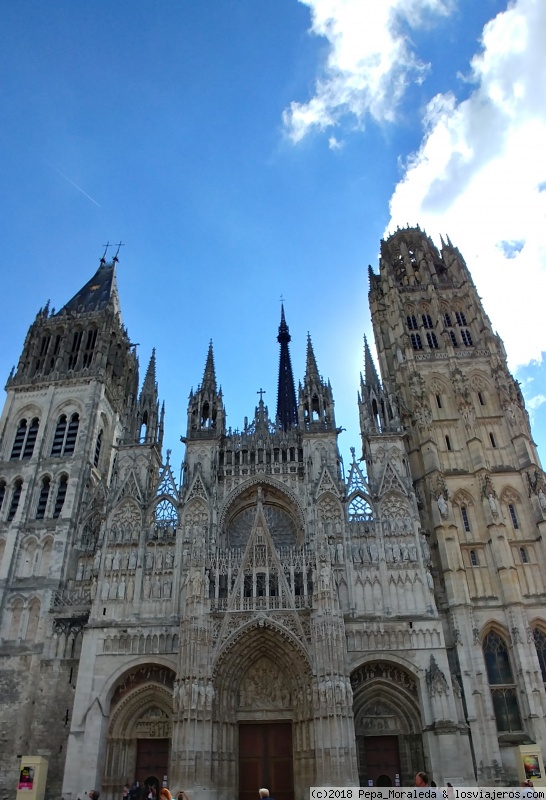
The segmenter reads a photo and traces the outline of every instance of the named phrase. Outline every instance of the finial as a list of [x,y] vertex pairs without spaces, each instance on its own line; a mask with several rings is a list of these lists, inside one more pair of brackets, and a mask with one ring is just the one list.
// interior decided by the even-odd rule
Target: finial
[[170,458],[172,453],[172,450],[171,449],[167,449],[166,454],[166,466],[168,466],[170,462]]
[[354,463],[355,460],[355,447],[351,447],[350,450],[352,457]]
[[267,393],[265,389],[264,391],[261,387],[257,392],[260,396],[260,404],[264,403],[263,402],[263,394]]
[[117,250],[115,255],[113,259],[113,261],[117,263],[119,260],[119,254],[121,246],[124,246],[124,243],[120,241],[117,245]]
[[112,246],[108,241],[105,246],[104,244],[105,249],[103,255],[100,260],[100,263],[103,264],[106,262],[106,257],[108,248]]

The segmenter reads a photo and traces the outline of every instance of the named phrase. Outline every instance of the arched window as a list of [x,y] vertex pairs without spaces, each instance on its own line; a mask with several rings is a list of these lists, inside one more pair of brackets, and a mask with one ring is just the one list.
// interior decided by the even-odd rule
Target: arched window
[[458,343],[455,331],[451,330],[449,332],[451,343],[454,348],[456,348],[459,346]]
[[53,514],[53,518],[58,518],[60,515],[65,501],[67,489],[68,479],[67,475],[63,474],[60,478],[54,509]]
[[435,332],[431,332],[433,333],[427,332],[426,336],[428,345],[430,349],[438,349],[439,347],[438,341]]
[[411,331],[418,330],[418,324],[415,315],[412,314],[407,316],[407,325],[409,330]]
[[433,329],[433,324],[431,316],[428,314],[422,314],[422,318],[423,326],[426,329]]
[[12,496],[9,510],[7,520],[10,521],[14,519],[19,503],[22,491],[23,482],[20,478],[15,482]]
[[37,634],[40,617],[40,603],[38,599],[33,599],[29,605],[28,614],[28,620],[26,632],[24,638],[27,640],[34,641]]
[[63,455],[70,455],[74,452],[78,429],[79,427],[79,415],[76,413],[74,413],[71,418],[68,427],[64,449]]
[[455,317],[458,325],[461,326],[465,326],[468,324],[464,312],[458,311],[455,312]]
[[53,441],[51,453],[51,457],[61,456],[66,432],[67,423],[67,419],[66,415],[61,415],[57,424]]
[[423,348],[421,339],[420,334],[411,334],[411,338],[412,348],[415,350],[422,350]]
[[5,495],[6,487],[6,482],[3,478],[0,481],[0,509],[1,511]]
[[44,542],[40,553],[38,571],[37,569],[37,574],[41,576],[47,577],[49,570],[50,563],[51,559],[52,549],[52,540],[49,539]]
[[95,346],[97,338],[97,329],[92,329],[87,332],[85,339],[85,347],[83,357],[83,367],[85,368],[90,366],[92,361]]
[[529,561],[527,551],[525,547],[520,547],[519,549],[521,560],[523,564],[529,563]]
[[68,365],[68,369],[71,370],[75,368],[78,358],[78,356],[82,341],[83,335],[83,331],[75,331],[73,337],[71,349],[69,356]]
[[23,604],[22,600],[18,599],[14,601],[11,610],[11,617],[10,626],[8,634],[8,640],[14,640],[19,637],[22,613],[23,613]]
[[51,453],[51,457],[58,457],[72,455],[74,451],[79,424],[79,417],[78,413],[73,413],[69,423],[64,413],[59,419],[56,428],[53,441]]
[[461,515],[465,532],[470,532],[471,530],[470,522],[468,514],[467,507],[463,505],[460,510],[461,510]]
[[94,459],[94,468],[98,468],[99,463],[100,459],[101,448],[102,444],[103,430],[100,430],[99,434],[98,434],[95,448]]
[[538,628],[533,628],[533,637],[536,649],[542,675],[542,680],[546,685],[546,635],[544,631]]
[[36,519],[44,519],[50,488],[50,480],[49,476],[45,476],[42,480],[41,488],[40,493],[38,500],[36,515]]
[[517,699],[516,690],[507,647],[500,635],[495,632],[489,632],[485,638],[483,644],[483,650],[496,721],[497,728],[500,733],[522,731],[522,724]]
[[515,507],[513,504],[509,504],[508,507],[511,519],[514,529],[519,529],[519,524],[517,516]]
[[479,563],[477,554],[475,550],[470,550],[469,554],[471,567],[472,566],[479,566]]
[[12,460],[17,460],[21,458],[28,459],[32,456],[37,436],[39,425],[39,418],[33,418],[29,426],[26,419],[22,419],[19,424],[14,441],[10,458]]
[[463,342],[464,345],[468,347],[473,345],[473,343],[471,335],[469,330],[467,329],[461,329],[461,338]]

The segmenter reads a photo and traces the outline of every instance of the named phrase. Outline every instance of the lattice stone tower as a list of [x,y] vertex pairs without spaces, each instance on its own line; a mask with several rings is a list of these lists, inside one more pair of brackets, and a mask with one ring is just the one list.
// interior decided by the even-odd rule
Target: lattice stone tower
[[464,700],[478,780],[484,783],[513,776],[520,744],[545,744],[545,561],[546,489],[520,387],[509,372],[502,340],[494,333],[461,254],[448,240],[439,251],[421,229],[407,228],[381,243],[379,276],[370,269],[370,304],[382,382],[367,372],[360,409],[364,449],[370,482],[376,474],[378,441],[391,439],[393,428],[403,431],[407,473],[415,489],[421,525],[432,555],[431,574],[452,670]]

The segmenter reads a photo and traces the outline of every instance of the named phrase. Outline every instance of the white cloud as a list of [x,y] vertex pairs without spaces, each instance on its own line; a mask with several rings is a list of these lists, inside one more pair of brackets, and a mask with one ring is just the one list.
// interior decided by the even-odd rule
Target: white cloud
[[459,103],[452,94],[438,95],[429,102],[425,122],[425,135],[419,151],[408,160],[405,174],[392,195],[390,229],[417,221],[432,235],[447,232],[463,254],[476,282],[492,322],[504,338],[512,368],[540,358],[546,347],[546,329],[543,323],[546,288],[546,192],[542,191],[546,177],[546,59],[543,52],[546,30],[546,4],[541,0],[517,0],[484,27],[482,50],[472,61],[472,79],[476,86],[469,98]]
[[526,406],[530,411],[534,411],[546,402],[546,395],[538,394],[526,400]]
[[433,15],[448,14],[453,0],[299,0],[311,9],[312,20],[311,32],[328,40],[329,50],[323,78],[317,80],[314,95],[307,103],[292,102],[282,115],[288,136],[297,143],[313,128],[324,130],[336,124],[342,115],[353,114],[360,125],[367,113],[379,121],[393,120],[397,106],[410,80],[421,80],[428,67],[416,57],[403,27],[416,28],[429,22]]
[[328,145],[331,150],[338,150],[342,149],[344,145],[343,141],[338,140],[335,136],[331,136],[328,140]]

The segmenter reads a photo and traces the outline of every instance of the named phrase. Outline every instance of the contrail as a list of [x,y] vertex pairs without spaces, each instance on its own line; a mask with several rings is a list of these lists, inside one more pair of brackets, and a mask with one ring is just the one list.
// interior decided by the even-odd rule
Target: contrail
[[103,207],[92,197],[79,186],[63,173],[59,169],[53,165],[51,165],[56,172],[86,197],[93,203],[100,208]]

